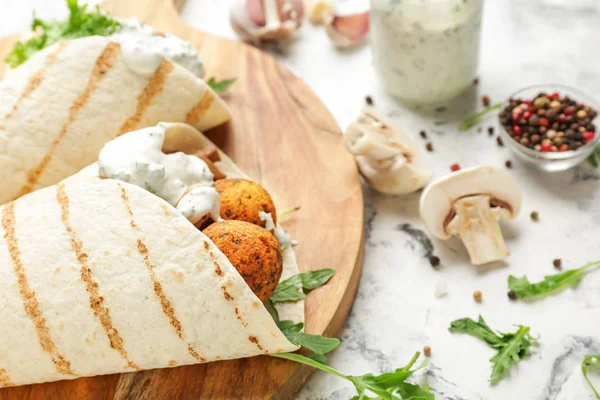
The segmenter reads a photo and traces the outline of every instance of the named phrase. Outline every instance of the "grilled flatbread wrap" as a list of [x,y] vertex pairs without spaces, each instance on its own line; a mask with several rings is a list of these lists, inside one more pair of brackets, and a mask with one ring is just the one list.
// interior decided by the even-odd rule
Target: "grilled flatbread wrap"
[[203,131],[230,120],[230,112],[227,106],[212,89],[186,69],[170,61],[151,54],[142,54],[103,37],[89,37],[58,43],[37,53],[21,66],[10,72],[0,84],[0,205],[37,189],[51,185],[77,172],[97,159],[98,152],[105,143],[126,132],[156,124],[160,121],[186,122]]
[[[124,182],[93,178],[94,165],[77,175],[57,185],[40,190],[1,207],[2,231],[0,240],[0,387],[154,368],[159,368],[297,350],[278,329],[271,316],[228,260],[210,240],[167,202],[139,187]],[[189,125],[173,124],[167,131],[164,147],[174,151],[185,147],[193,151],[211,143]],[[279,309],[281,318],[300,322],[304,320],[303,303],[298,301]],[[299,272],[292,247],[284,251],[283,279]],[[245,176],[224,154],[218,166],[229,176]]]

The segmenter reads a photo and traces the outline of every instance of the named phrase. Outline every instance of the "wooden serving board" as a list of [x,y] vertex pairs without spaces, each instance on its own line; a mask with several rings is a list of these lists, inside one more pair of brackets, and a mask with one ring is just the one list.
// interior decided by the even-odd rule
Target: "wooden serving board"
[[[306,332],[336,336],[348,313],[357,289],[363,259],[363,198],[356,167],[352,157],[343,148],[340,129],[326,108],[304,83],[266,54],[250,46],[196,31],[181,19],[173,0],[106,0],[103,6],[115,16],[124,17],[136,16],[160,30],[173,33],[190,42],[199,49],[209,76],[220,78],[237,77],[237,81],[224,97],[232,109],[233,117],[231,122],[208,133],[209,137],[230,156],[247,173],[266,187],[274,196],[279,208],[301,205],[302,209],[284,220],[283,225],[300,244],[296,249],[300,270],[333,268],[337,271],[330,283],[310,294],[306,302]],[[11,388],[0,390],[0,399],[243,399],[291,398],[313,370],[292,362],[266,356],[125,374],[119,374]],[[16,37],[0,39],[0,57],[11,49]]]

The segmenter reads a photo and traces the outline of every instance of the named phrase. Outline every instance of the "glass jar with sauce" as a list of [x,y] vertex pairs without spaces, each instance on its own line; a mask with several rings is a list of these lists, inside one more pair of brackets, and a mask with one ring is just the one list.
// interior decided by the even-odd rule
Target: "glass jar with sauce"
[[414,105],[437,104],[450,100],[465,91],[477,76],[483,0],[371,0],[371,42],[374,66],[386,90],[403,102]]

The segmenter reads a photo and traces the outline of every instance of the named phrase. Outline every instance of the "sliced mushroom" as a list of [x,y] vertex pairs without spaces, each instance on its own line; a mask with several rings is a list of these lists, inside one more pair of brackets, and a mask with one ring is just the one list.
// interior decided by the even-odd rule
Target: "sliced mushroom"
[[387,118],[379,113],[373,107],[366,107],[362,112],[358,119],[349,126],[344,137],[344,143],[349,152],[354,155],[360,171],[363,176],[375,190],[388,194],[404,194],[416,191],[423,187],[431,178],[431,172],[423,158],[416,150],[410,139]]
[[420,202],[420,214],[428,230],[438,239],[448,240],[453,234],[461,238],[470,256],[471,263],[478,265],[503,259],[509,255],[498,221],[502,219],[513,219],[518,216],[521,204],[521,196],[518,183],[507,170],[493,167],[476,167],[455,172],[432,183],[423,193]]
[[290,39],[296,31],[301,25],[304,12],[303,4],[302,0],[237,0],[233,3],[230,13],[230,19],[233,29],[245,40],[257,44],[263,41],[274,41]]

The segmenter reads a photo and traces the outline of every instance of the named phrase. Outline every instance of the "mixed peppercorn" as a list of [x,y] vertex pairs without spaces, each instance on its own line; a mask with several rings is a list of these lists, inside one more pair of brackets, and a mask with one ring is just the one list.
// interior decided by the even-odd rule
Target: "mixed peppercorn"
[[557,93],[548,94],[540,93],[533,99],[510,99],[508,105],[499,115],[500,122],[513,139],[524,146],[537,151],[546,152],[560,152],[577,149],[594,139],[596,132],[595,126],[592,122],[597,115],[597,111],[586,105],[575,101],[567,96],[562,96]]

